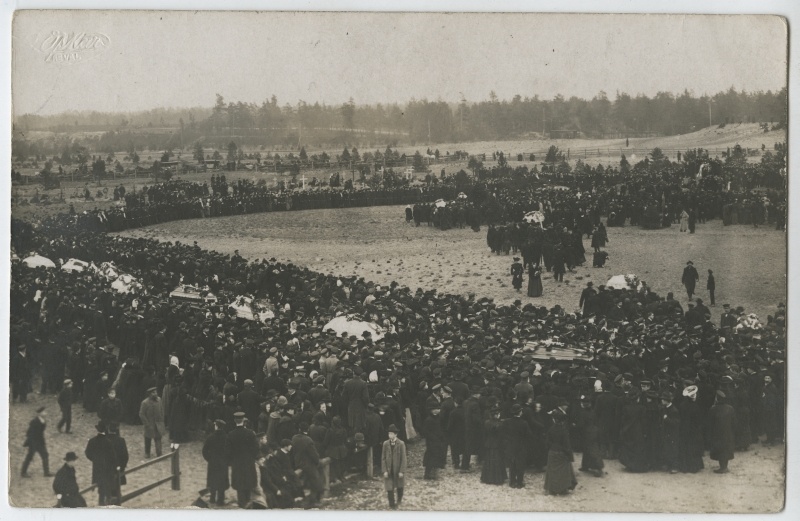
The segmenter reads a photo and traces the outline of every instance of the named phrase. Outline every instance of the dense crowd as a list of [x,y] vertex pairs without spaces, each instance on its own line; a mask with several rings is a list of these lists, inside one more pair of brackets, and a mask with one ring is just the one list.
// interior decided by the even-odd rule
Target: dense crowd
[[[241,506],[254,503],[250,490],[260,489],[269,507],[291,507],[306,486],[315,505],[321,492],[318,458],[331,457],[332,480],[342,479],[348,468],[366,468],[365,448],[372,448],[392,506],[402,501],[405,441],[425,437],[425,478],[435,479],[437,470],[449,462],[467,473],[477,457],[483,483],[524,486],[523,472],[547,470],[546,492],[556,494],[569,492],[577,483],[571,465],[573,451],[583,452],[582,469],[602,476],[603,459],[618,458],[628,471],[699,471],[706,449],[724,472],[730,459],[766,435],[765,443],[781,443],[784,431],[785,315],[782,304],[765,325],[737,319],[746,310],[726,311],[719,319],[699,305],[685,312],[676,300],[643,290],[601,288],[575,311],[520,304],[501,307],[488,298],[443,294],[391,284],[384,288],[362,278],[327,275],[272,260],[248,261],[186,244],[114,237],[92,232],[61,234],[65,227],[53,224],[34,230],[15,222],[11,230],[25,230],[28,246],[50,259],[113,263],[142,282],[142,293],[115,293],[99,274],[12,265],[10,304],[10,374],[13,399],[24,401],[36,382],[43,394],[58,393],[63,415],[74,398],[105,422],[143,423],[147,456],[153,439],[159,452],[162,437],[178,443],[208,436],[209,486],[217,502],[230,485],[238,492]],[[272,302],[276,317],[263,323],[239,319],[226,305],[242,293]],[[324,324],[340,314],[377,324],[387,332],[382,338],[324,330]],[[179,284],[193,284],[216,294],[217,305],[175,302],[167,296]],[[554,344],[581,356],[565,361],[550,356]],[[156,422],[141,413],[150,399]],[[160,413],[166,428],[157,426]]]

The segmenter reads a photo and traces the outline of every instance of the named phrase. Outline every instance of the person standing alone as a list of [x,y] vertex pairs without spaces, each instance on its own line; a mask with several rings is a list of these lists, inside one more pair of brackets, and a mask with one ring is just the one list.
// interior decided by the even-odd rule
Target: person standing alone
[[709,293],[710,299],[710,305],[715,307],[715,280],[713,272],[710,268],[708,271],[707,285],[707,289]]
[[[397,438],[398,428],[393,424],[388,427],[388,433],[389,439],[384,442],[382,449],[382,471],[384,479],[385,490],[386,490],[390,508],[395,509],[399,506],[402,501],[404,489],[404,475],[406,471],[407,461],[406,447],[403,441]],[[395,503],[395,489],[397,489],[397,499]]]
[[699,279],[699,275],[697,271],[694,267],[692,261],[688,261],[686,266],[683,271],[682,282],[686,289],[688,298],[690,301],[694,293],[696,284]]
[[27,448],[28,452],[23,462],[21,473],[22,478],[29,478],[28,468],[35,454],[38,452],[42,460],[43,468],[45,477],[53,477],[49,470],[49,459],[44,433],[46,426],[46,411],[44,406],[37,408],[37,416],[30,421],[23,447]]
[[139,416],[144,426],[145,446],[145,456],[150,459],[151,449],[151,442],[155,440],[156,456],[162,456],[162,437],[166,430],[164,422],[164,413],[161,400],[158,395],[156,386],[148,389],[149,396],[143,400],[140,407]]

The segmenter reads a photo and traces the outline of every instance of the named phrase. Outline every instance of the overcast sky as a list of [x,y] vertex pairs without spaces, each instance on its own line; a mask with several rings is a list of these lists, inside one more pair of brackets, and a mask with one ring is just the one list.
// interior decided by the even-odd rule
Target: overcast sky
[[[27,113],[50,114],[72,110],[133,111],[161,107],[212,106],[217,92],[228,101],[260,102],[275,94],[281,104],[299,101],[339,104],[353,97],[356,103],[403,103],[412,98],[450,101],[487,99],[493,89],[501,100],[518,95],[550,99],[557,94],[591,98],[603,89],[613,101],[616,91],[653,96],[659,91],[713,93],[733,86],[739,90],[777,90],[786,84],[786,28],[780,18],[751,16],[467,14],[259,13],[60,11],[21,11],[14,20],[12,80],[14,115]],[[93,49],[78,51],[73,63],[58,62],[50,53],[53,32],[86,34]]]

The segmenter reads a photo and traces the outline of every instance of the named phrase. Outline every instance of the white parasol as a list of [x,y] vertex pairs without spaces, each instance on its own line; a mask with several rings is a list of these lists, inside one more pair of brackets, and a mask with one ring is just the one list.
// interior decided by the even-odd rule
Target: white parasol
[[34,268],[41,267],[50,268],[54,268],[56,267],[55,263],[51,260],[37,254],[31,256],[26,258],[22,261],[27,267]]
[[349,318],[343,315],[333,319],[322,328],[323,332],[331,329],[339,335],[343,333],[356,336],[358,338],[363,338],[363,334],[366,330],[370,332],[373,340],[378,340],[384,337],[385,334],[391,331],[377,324]]
[[445,207],[447,203],[442,199],[437,199],[434,204],[438,208],[440,208]]

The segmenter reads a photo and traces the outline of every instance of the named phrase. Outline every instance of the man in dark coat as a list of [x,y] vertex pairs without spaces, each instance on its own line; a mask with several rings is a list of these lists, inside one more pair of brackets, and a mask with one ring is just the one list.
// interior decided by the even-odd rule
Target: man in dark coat
[[463,407],[464,415],[464,456],[461,463],[461,470],[467,473],[470,469],[470,461],[473,454],[478,455],[483,441],[481,436],[483,424],[483,418],[478,400],[480,393],[478,389],[474,387],[471,397],[464,401]]
[[92,483],[97,485],[100,506],[111,504],[119,504],[120,494],[119,481],[117,471],[117,460],[113,445],[106,435],[106,425],[101,421],[96,425],[97,435],[88,441],[85,451],[85,455],[92,463]]
[[34,454],[38,453],[42,459],[44,474],[47,478],[53,475],[49,472],[49,462],[44,433],[46,426],[46,407],[39,407],[37,410],[37,416],[30,421],[23,447],[27,447],[28,451],[23,462],[21,472],[21,476],[25,478],[30,477],[27,471],[30,464],[33,458]]
[[717,391],[715,405],[711,407],[709,412],[711,433],[710,438],[710,458],[719,462],[720,467],[714,470],[715,473],[721,474],[729,472],[728,465],[729,460],[734,459],[735,441],[735,430],[736,420],[734,408],[726,402],[726,396],[723,391]]
[[66,433],[71,433],[72,408],[73,400],[72,379],[66,379],[58,396],[58,402],[61,413],[61,418],[57,425],[57,429],[60,433],[63,427]]
[[673,397],[672,393],[668,391],[664,391],[661,395],[661,427],[662,435],[661,439],[662,445],[662,461],[669,473],[677,473],[680,467],[680,413],[673,403]]
[[532,433],[528,424],[522,417],[522,406],[519,404],[514,404],[510,409],[511,417],[505,420],[502,427],[505,436],[506,444],[506,459],[509,469],[509,484],[511,488],[524,488],[524,474],[527,461],[527,450]]
[[692,261],[688,261],[686,266],[683,271],[681,282],[685,286],[687,293],[688,298],[690,301],[694,293],[696,283],[699,279],[699,275],[697,271],[694,267]]
[[129,461],[129,455],[126,440],[120,436],[119,429],[119,424],[115,423],[108,424],[108,432],[107,436],[110,442],[117,460],[117,465],[116,469],[119,485],[123,485],[127,484],[125,473],[126,468]]
[[597,294],[596,290],[593,287],[593,282],[587,282],[587,287],[582,291],[579,302],[579,306],[582,310],[583,316],[588,316],[592,311],[593,313],[594,298]]
[[597,419],[593,406],[591,396],[585,395],[581,397],[580,409],[576,413],[576,427],[580,433],[580,437],[582,444],[582,458],[580,470],[586,472],[590,472],[597,477],[602,477],[604,474],[604,462],[601,453],[598,441],[598,432]]
[[306,485],[310,490],[310,503],[312,507],[319,506],[324,488],[319,469],[320,458],[313,441],[307,434],[309,426],[305,423],[300,423],[300,432],[294,435],[291,441],[294,455],[294,465],[295,469],[302,470],[302,476],[305,481]]
[[230,449],[224,421],[219,419],[214,421],[214,430],[208,437],[203,446],[202,453],[204,458],[207,462],[207,481],[206,486],[210,492],[210,501],[217,504],[219,506],[223,506],[225,502],[225,492],[230,486],[229,475],[230,453]]
[[258,419],[260,412],[261,397],[253,390],[253,381],[247,378],[244,382],[244,389],[237,395],[237,402],[252,426],[257,425]]
[[366,408],[369,401],[369,397],[367,384],[360,375],[356,375],[345,382],[343,390],[343,397],[347,405],[347,419],[351,431],[356,432],[361,432],[364,427],[364,421]]
[[425,420],[423,427],[423,431],[425,436],[425,452],[423,458],[423,465],[425,468],[424,479],[429,480],[436,480],[437,470],[445,467],[447,454],[447,442],[440,418],[440,413],[441,407],[438,405],[433,405],[429,411],[429,414]]
[[87,505],[85,500],[80,493],[76,477],[75,465],[78,458],[75,452],[68,452],[64,458],[65,464],[57,472],[54,479],[52,487],[59,501],[60,506],[66,508],[73,508],[86,507]]
[[230,449],[231,485],[237,492],[237,499],[240,508],[245,508],[250,500],[252,490],[258,484],[258,480],[255,463],[260,454],[258,440],[254,432],[244,427],[245,415],[242,411],[234,414],[235,428],[226,436]]
[[122,418],[122,403],[120,399],[116,397],[116,390],[112,388],[108,390],[106,398],[102,401],[98,410],[98,416],[101,421],[107,425],[113,423],[119,423]]

